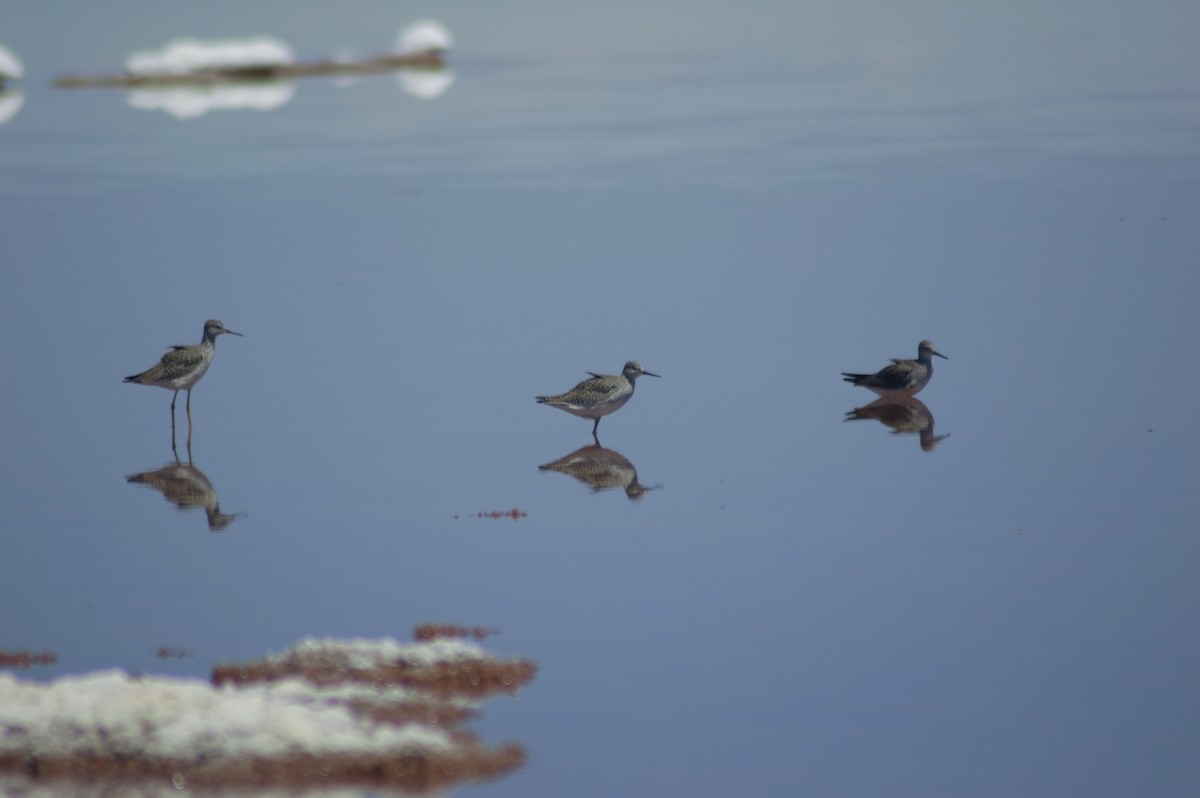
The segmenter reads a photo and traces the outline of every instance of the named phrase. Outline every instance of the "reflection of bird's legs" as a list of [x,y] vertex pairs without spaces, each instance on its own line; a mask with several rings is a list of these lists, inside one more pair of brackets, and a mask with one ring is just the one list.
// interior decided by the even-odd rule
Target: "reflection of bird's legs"
[[177,463],[179,461],[177,452],[175,430],[174,425],[172,425],[172,431],[171,429],[172,438],[171,443],[173,455],[174,455]]

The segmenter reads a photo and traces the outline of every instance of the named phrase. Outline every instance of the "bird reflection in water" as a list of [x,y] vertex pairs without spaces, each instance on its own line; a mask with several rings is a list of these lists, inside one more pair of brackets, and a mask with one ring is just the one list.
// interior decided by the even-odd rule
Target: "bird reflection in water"
[[649,487],[639,483],[635,466],[626,458],[614,450],[602,448],[597,438],[595,443],[580,448],[551,462],[538,466],[540,471],[552,471],[566,474],[589,486],[596,493],[620,487],[630,500],[641,500],[646,492],[662,486]]
[[917,398],[909,396],[895,396],[881,398],[865,406],[847,411],[844,421],[874,419],[891,428],[895,435],[918,434],[921,450],[928,452],[933,451],[939,442],[950,435],[934,435],[934,418],[928,407]]
[[175,461],[155,470],[137,473],[126,477],[128,483],[146,485],[158,491],[181,511],[201,507],[206,513],[210,532],[223,532],[234,520],[246,516],[244,512],[231,514],[221,513],[217,492],[205,474],[192,463],[190,445],[188,446],[188,463],[181,463],[176,452]]

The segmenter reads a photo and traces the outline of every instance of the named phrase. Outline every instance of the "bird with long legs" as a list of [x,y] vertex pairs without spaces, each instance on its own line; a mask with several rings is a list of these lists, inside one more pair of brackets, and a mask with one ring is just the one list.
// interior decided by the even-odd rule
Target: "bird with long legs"
[[143,372],[125,377],[123,382],[154,386],[174,391],[171,406],[172,437],[174,438],[176,401],[179,390],[187,390],[186,411],[189,431],[188,440],[190,445],[192,420],[190,414],[190,399],[192,390],[205,374],[213,360],[216,338],[225,333],[242,336],[242,334],[229,329],[219,320],[211,319],[205,322],[203,336],[200,343],[192,345],[174,345],[154,366]]

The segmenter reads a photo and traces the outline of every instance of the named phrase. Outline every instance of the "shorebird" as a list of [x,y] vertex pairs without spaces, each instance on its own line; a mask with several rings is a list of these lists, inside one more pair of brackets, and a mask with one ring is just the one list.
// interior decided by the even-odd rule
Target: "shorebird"
[[930,341],[924,340],[918,344],[918,355],[917,360],[893,359],[892,364],[873,374],[842,373],[845,381],[868,389],[881,396],[913,396],[922,390],[928,383],[933,374],[932,355],[949,359],[938,352]]
[[223,333],[242,335],[225,327],[221,321],[211,319],[205,322],[202,342],[194,345],[176,345],[160,359],[156,365],[141,373],[125,377],[123,382],[157,386],[174,391],[171,406],[172,430],[175,425],[175,404],[179,390],[186,390],[188,394],[186,408],[190,434],[191,423],[190,410],[190,395],[193,388],[205,374],[213,359],[216,338]]
[[616,411],[626,404],[633,395],[637,378],[643,375],[657,377],[661,376],[646,371],[638,361],[628,361],[620,375],[604,375],[589,371],[593,378],[581,382],[569,391],[558,395],[536,397],[537,402],[555,407],[580,417],[594,419],[593,436],[596,436],[600,418]]

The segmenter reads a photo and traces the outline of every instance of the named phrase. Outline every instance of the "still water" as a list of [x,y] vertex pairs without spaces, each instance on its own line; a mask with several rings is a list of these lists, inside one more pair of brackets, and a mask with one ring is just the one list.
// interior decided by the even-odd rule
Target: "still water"
[[[1200,791],[1200,535],[1200,421],[1186,404],[1200,389],[1194,358],[1200,334],[1200,102],[1195,4],[1022,3],[989,9],[944,5],[659,2],[588,7],[542,3],[358,4],[348,14],[319,3],[5,7],[0,42],[24,64],[21,79],[7,82],[0,147],[0,649],[54,652],[57,663],[19,672],[38,680],[102,669],[206,677],[215,663],[248,660],[310,636],[404,638],[422,621],[476,624],[500,631],[487,646],[537,663],[537,677],[514,698],[489,702],[476,726],[484,741],[524,746],[525,769],[463,795],[1187,796]],[[52,89],[60,75],[118,73],[126,56],[179,36],[275,35],[304,59],[387,50],[404,24],[432,13],[455,35],[446,86],[424,97],[395,76],[293,81],[258,108],[213,107],[184,116],[120,89]],[[167,391],[121,384],[175,344],[193,344],[213,316],[245,336],[219,338],[214,365],[193,395],[190,457],[181,395],[175,463]],[[947,356],[915,404],[887,413],[855,412],[876,398],[839,378],[913,356],[925,337]],[[599,427],[533,401],[634,359],[656,374]],[[187,508],[149,477],[165,468],[203,498]]]

